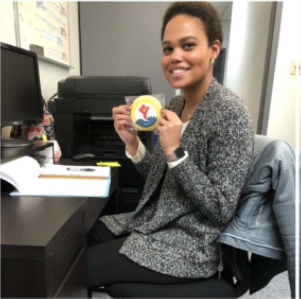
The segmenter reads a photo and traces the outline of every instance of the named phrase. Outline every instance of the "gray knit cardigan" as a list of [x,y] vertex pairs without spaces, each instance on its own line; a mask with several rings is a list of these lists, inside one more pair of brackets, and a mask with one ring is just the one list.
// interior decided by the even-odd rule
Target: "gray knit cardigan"
[[[211,276],[216,273],[219,261],[219,245],[215,242],[230,220],[235,210],[248,174],[252,161],[254,142],[254,134],[251,116],[246,106],[239,97],[213,79],[209,88],[201,102],[195,111],[180,140],[181,146],[188,152],[189,157],[178,165],[164,173],[167,163],[160,144],[156,145],[153,153],[146,152],[144,159],[135,165],[145,179],[145,184],[141,199],[134,212],[103,217],[99,219],[116,235],[130,234],[118,252],[140,265],[161,273],[177,277],[188,278],[203,278]],[[167,108],[180,115],[185,103],[185,96],[181,95],[172,99]],[[163,182],[159,196],[151,196],[159,184],[162,178]]]

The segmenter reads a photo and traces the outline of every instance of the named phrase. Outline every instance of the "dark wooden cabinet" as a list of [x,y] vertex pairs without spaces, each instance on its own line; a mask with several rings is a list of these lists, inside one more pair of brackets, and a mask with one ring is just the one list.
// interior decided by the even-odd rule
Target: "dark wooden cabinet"
[[7,297],[87,297],[85,262],[85,238],[109,199],[117,195],[118,175],[114,168],[111,175],[111,184],[109,196],[105,198],[62,197],[10,197],[7,192],[1,190],[1,297]]

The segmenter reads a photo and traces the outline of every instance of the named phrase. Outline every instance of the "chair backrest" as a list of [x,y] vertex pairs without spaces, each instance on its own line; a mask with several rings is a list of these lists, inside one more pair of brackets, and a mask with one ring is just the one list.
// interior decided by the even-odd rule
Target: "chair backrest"
[[[294,155],[293,150],[287,142],[269,137],[260,135],[255,135],[255,142],[253,164],[247,181],[242,191],[242,195],[235,213],[232,220],[224,230],[218,240],[222,244],[239,248],[257,255],[272,259],[287,261],[290,282],[292,293],[294,288],[294,266],[295,262],[294,255],[294,178]],[[258,274],[256,262],[252,257],[252,271],[257,274],[252,276],[252,281],[250,292],[260,290],[257,286],[266,280],[265,285],[272,279],[263,273],[261,277]],[[255,221],[259,224],[254,226]],[[251,242],[256,239],[256,243]]]
[[255,134],[255,138],[254,151],[253,157],[255,157],[262,152],[265,147],[272,141],[276,139],[274,138],[262,135]]
[[[229,245],[223,244],[223,248],[228,252],[229,260],[231,267],[233,277],[235,277],[236,281],[235,287],[236,297],[240,297],[250,288],[251,280],[251,264],[249,260],[248,253],[247,251],[236,248]],[[257,157],[264,149],[267,145],[275,139],[271,137],[255,134],[255,140],[253,158]]]

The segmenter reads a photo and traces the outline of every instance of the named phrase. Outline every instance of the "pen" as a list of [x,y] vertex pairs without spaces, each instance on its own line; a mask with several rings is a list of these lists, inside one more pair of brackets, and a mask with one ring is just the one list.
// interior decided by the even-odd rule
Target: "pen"
[[89,171],[87,172],[91,171],[95,171],[95,169],[89,168],[67,168],[68,171]]

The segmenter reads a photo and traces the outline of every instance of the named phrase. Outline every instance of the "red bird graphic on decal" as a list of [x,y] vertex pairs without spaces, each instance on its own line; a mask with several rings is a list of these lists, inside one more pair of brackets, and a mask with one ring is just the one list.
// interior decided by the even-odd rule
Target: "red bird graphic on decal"
[[139,109],[139,113],[140,111],[143,115],[143,118],[146,119],[147,119],[147,114],[149,110],[149,106],[147,106],[143,104]]

